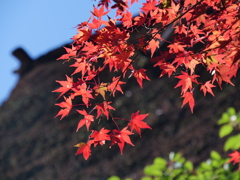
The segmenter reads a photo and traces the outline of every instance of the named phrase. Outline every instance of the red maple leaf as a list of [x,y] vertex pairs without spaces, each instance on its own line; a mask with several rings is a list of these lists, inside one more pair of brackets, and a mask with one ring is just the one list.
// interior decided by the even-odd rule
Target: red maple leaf
[[214,92],[213,94],[212,89],[213,87],[217,87],[211,83],[210,80],[208,81],[203,85],[201,86],[200,90],[202,90],[204,94],[204,96],[206,96],[206,92],[208,92],[214,96]]
[[67,116],[72,108],[72,101],[70,97],[68,98],[64,97],[64,100],[66,100],[60,103],[54,105],[56,105],[60,106],[60,107],[65,109],[61,109],[54,118],[61,115],[60,121],[61,120],[66,116]]
[[91,143],[88,143],[86,144],[82,142],[83,143],[80,143],[74,146],[74,147],[78,147],[78,149],[75,155],[81,154],[82,153],[85,160],[87,160],[91,154],[91,148],[90,150]]
[[123,153],[123,149],[125,144],[125,142],[133,146],[135,145],[132,143],[130,137],[129,139],[129,135],[134,134],[128,130],[127,131],[127,127],[126,127],[121,130],[122,131],[116,130],[114,129],[110,135],[112,138],[112,142],[110,146],[110,147],[116,143],[117,143],[120,149],[120,153],[122,154]]
[[151,54],[151,58],[155,52],[158,47],[159,49],[159,41],[154,39],[152,39],[148,44],[147,48],[145,49],[149,50],[150,48]]
[[231,78],[234,77],[236,77],[237,69],[238,71],[238,66],[222,65],[217,65],[216,71],[213,77],[213,81],[214,83],[215,79],[221,88],[222,82],[222,81],[226,81],[224,82],[231,84],[233,86],[235,85],[231,82]]
[[93,18],[92,23],[88,23],[88,26],[92,29],[99,29],[103,23],[104,22],[100,19],[97,19]]
[[113,77],[112,82],[110,85],[108,85],[107,89],[112,92],[113,96],[115,96],[115,94],[116,90],[120,91],[123,95],[123,92],[120,86],[122,84],[126,84],[126,83],[119,80],[120,79],[120,75],[119,77]]
[[91,10],[91,12],[92,14],[97,17],[100,18],[108,13],[109,11],[104,12],[104,6],[103,6],[99,9],[98,10],[95,6],[94,9],[93,13]]
[[100,131],[92,130],[93,133],[90,135],[90,138],[93,138],[94,146],[94,147],[98,144],[102,145],[105,144],[106,139],[107,140],[110,140],[110,136],[106,133],[109,133],[110,131],[111,130],[104,129],[104,126]]
[[175,33],[182,34],[187,34],[187,27],[185,25],[181,24],[177,25],[173,28],[175,28]]
[[193,97],[193,93],[191,92],[187,92],[185,93],[184,93],[182,97],[184,98],[183,102],[181,107],[182,107],[187,103],[189,103],[190,108],[192,113],[193,113],[193,109],[195,102]]
[[95,107],[97,110],[97,119],[100,115],[104,114],[107,118],[108,120],[109,116],[109,111],[110,109],[115,110],[112,106],[108,105],[112,102],[110,102],[105,101],[101,104],[96,104],[96,107]]
[[[234,164],[239,163],[240,163],[240,152],[236,151],[235,151],[232,153],[228,155],[232,157],[231,158],[228,162],[228,163],[233,162]],[[240,169],[239,168],[239,170],[240,170]]]
[[59,98],[73,87],[73,82],[72,78],[71,78],[66,75],[67,81],[55,81],[61,84],[63,86],[51,92],[61,92],[61,93],[57,99],[59,99]]
[[197,0],[185,0],[184,3],[184,7],[186,7],[190,4],[195,5],[197,2]]
[[176,76],[176,78],[181,79],[178,83],[174,88],[176,88],[180,86],[182,86],[182,89],[181,94],[185,94],[189,88],[190,91],[192,91],[192,82],[194,82],[198,84],[199,84],[196,79],[196,78],[200,76],[198,75],[190,75],[189,77],[188,73],[182,71],[182,73],[181,71],[182,75]]
[[150,80],[146,74],[145,72],[146,70],[142,68],[138,70],[135,70],[133,74],[133,75],[137,80],[137,81],[141,88],[143,88],[142,84],[142,80],[145,79],[150,81]]
[[83,55],[88,56],[98,51],[98,46],[94,45],[91,41],[89,42],[86,41],[84,44],[84,46],[81,51],[81,54],[85,54]]
[[182,45],[179,43],[174,43],[167,46],[171,49],[169,49],[169,53],[173,53],[184,52],[184,47],[186,47],[186,45]]
[[141,3],[143,4],[143,7],[139,9],[143,10],[147,15],[148,11],[149,11],[153,10],[157,8],[156,5],[158,4],[156,0],[151,0],[153,1],[149,1],[145,3]]
[[73,75],[80,72],[82,73],[82,75],[83,77],[85,73],[90,70],[91,64],[87,63],[85,59],[83,58],[77,58],[75,63],[69,66],[72,67],[76,67],[75,71],[71,74]]
[[130,67],[130,62],[131,64],[132,60],[128,58],[131,57],[132,53],[131,51],[123,51],[121,48],[117,48],[122,50],[118,51],[120,52],[120,54],[116,54],[114,59],[114,63],[115,71],[119,70],[120,69],[123,73],[125,77],[126,69]]
[[71,98],[74,99],[76,95],[77,96],[82,96],[82,100],[87,107],[88,107],[89,102],[89,98],[93,99],[93,97],[91,93],[93,92],[87,88],[87,84],[86,83],[82,83],[82,84],[77,86],[71,89],[75,92],[71,94]]
[[141,137],[141,129],[146,129],[144,128],[153,129],[144,122],[143,121],[146,117],[147,116],[149,115],[147,114],[143,114],[139,115],[139,111],[137,112],[132,114],[130,122],[128,124],[129,128],[130,126],[131,131],[136,130]]
[[94,116],[93,115],[89,115],[86,111],[87,110],[77,110],[77,112],[78,112],[83,115],[84,115],[84,118],[79,121],[78,126],[76,131],[77,131],[84,125],[86,125],[87,130],[89,130],[90,125],[94,120]]
[[77,52],[77,48],[73,46],[72,47],[71,49],[69,48],[64,47],[67,52],[68,53],[63,55],[56,60],[59,60],[63,59],[67,60],[71,58],[76,57]]
[[161,77],[166,74],[168,74],[168,78],[169,77],[171,76],[173,72],[176,72],[176,67],[171,64],[164,59],[167,59],[169,57],[169,53],[161,53],[161,56],[158,56],[150,60],[153,62],[157,62],[156,63],[154,66],[154,67],[159,66],[159,67],[162,71],[159,77]]
[[132,12],[131,14],[128,10],[126,13],[124,13],[122,18],[121,21],[124,27],[129,28],[132,26]]
[[83,29],[78,29],[78,34],[74,35],[72,39],[79,44],[80,44],[86,41],[90,38],[92,34],[92,30],[86,27]]

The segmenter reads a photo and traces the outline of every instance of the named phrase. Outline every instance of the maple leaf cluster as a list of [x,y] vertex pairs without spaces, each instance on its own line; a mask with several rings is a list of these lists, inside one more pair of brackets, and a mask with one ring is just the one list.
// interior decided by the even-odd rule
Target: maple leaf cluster
[[[150,58],[149,63],[161,70],[159,77],[166,75],[175,77],[179,81],[174,88],[181,87],[182,106],[188,104],[192,113],[195,105],[194,96],[195,91],[202,91],[204,96],[208,93],[214,96],[212,88],[218,86],[221,88],[223,82],[233,85],[231,79],[236,76],[239,67],[240,53],[239,46],[240,48],[240,2],[237,0],[230,0],[226,1],[218,0],[167,0],[163,1],[153,0],[146,0],[140,9],[139,15],[133,17],[130,9],[133,4],[138,2],[138,0],[100,0],[97,7],[94,7],[90,18],[77,26],[77,34],[72,38],[73,42],[70,48],[65,47],[66,53],[57,59],[72,62],[69,66],[75,68],[71,76],[66,76],[66,81],[57,81],[62,87],[52,91],[61,93],[59,98],[64,95],[64,101],[56,104],[62,108],[55,117],[61,116],[61,119],[68,115],[72,108],[72,100],[77,97],[81,97],[83,104],[75,105],[81,108],[76,111],[84,117],[79,122],[77,129],[78,131],[84,124],[89,131],[91,126],[100,116],[105,116],[107,120],[110,118],[116,125],[116,129],[110,130],[103,128],[99,131],[91,130],[87,143],[80,143],[76,146],[79,148],[76,154],[82,154],[86,160],[89,157],[92,146],[101,145],[105,144],[105,141],[111,141],[111,146],[117,143],[122,153],[125,143],[133,145],[129,137],[135,129],[141,136],[141,129],[146,128],[150,128],[143,120],[148,114],[133,113],[131,119],[125,127],[119,128],[113,115],[110,110],[114,110],[111,104],[110,98],[114,97],[117,92],[124,93],[122,89],[122,85],[126,84],[129,78],[135,78],[141,88],[143,88],[143,80],[151,80],[147,75],[149,69],[135,67],[133,62],[137,61],[138,52],[150,53]],[[146,33],[134,41],[129,39],[133,31],[137,32],[140,27],[145,29]],[[196,72],[197,67],[204,69],[208,73],[210,78],[204,81],[200,79],[201,75]],[[171,41],[161,35],[168,27],[172,28]],[[110,79],[100,79],[102,72],[108,72]],[[115,18],[110,18],[107,14],[114,9],[116,13]],[[163,42],[168,44],[164,50],[159,51]],[[100,102],[95,102],[97,96]],[[92,114],[96,109],[96,115]],[[107,16],[108,20],[103,19]]]

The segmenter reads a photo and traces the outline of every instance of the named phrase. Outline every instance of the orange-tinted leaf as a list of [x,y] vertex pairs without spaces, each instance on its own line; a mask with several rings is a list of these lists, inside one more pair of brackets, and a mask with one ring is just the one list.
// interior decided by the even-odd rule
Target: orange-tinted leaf
[[88,40],[91,36],[92,32],[92,30],[86,27],[87,28],[82,29],[78,29],[78,34],[74,35],[72,39],[76,42],[80,43],[79,44],[83,43],[83,42]]
[[186,45],[182,45],[179,43],[174,43],[167,46],[171,49],[169,49],[169,53],[173,53],[184,52],[184,47],[186,47]]
[[235,85],[231,82],[231,78],[234,77],[236,77],[236,74],[238,69],[238,65],[234,66],[236,65],[229,66],[231,65],[223,65],[219,64],[221,65],[217,65],[216,71],[213,77],[213,81],[214,83],[215,79],[221,88],[222,82],[222,81],[226,81],[224,82],[231,84],[233,86]]
[[191,92],[188,92],[184,93],[182,97],[184,98],[181,108],[182,107],[186,104],[189,103],[189,107],[190,107],[192,114],[193,112],[193,110],[195,103],[193,96],[193,93]]
[[105,96],[105,92],[109,89],[107,87],[107,83],[101,83],[100,85],[96,85],[93,89],[95,90],[95,95],[96,97],[99,93],[103,98],[105,100],[106,99]]
[[83,154],[84,159],[87,160],[91,154],[91,152],[90,145],[92,144],[86,144],[82,142],[82,143],[77,144],[73,147],[78,147],[78,149],[75,155],[82,154]]
[[149,50],[150,48],[151,54],[151,58],[158,47],[159,49],[159,41],[154,39],[152,39],[149,43],[146,49]]
[[202,90],[204,94],[204,96],[206,96],[206,92],[208,92],[214,96],[214,92],[213,94],[212,89],[213,87],[217,87],[211,83],[210,80],[208,81],[203,85],[201,86],[200,90]]

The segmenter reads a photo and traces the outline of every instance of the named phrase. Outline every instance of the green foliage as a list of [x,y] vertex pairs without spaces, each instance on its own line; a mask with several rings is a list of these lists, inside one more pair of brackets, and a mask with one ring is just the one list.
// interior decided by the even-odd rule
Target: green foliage
[[119,180],[121,179],[117,176],[111,176],[111,177],[106,180]]
[[[235,109],[233,107],[229,107],[226,112],[223,113],[221,119],[218,120],[218,124],[221,125],[222,125],[219,132],[219,137],[221,138],[229,135],[233,132],[234,128],[239,130],[240,128],[240,115],[239,113],[237,114]],[[226,141],[224,145],[224,151],[233,150],[237,150],[240,146],[240,134],[236,135],[233,135],[229,137],[228,138]]]
[[[168,161],[160,157],[156,157],[153,161],[154,164],[148,165],[144,168],[144,172],[145,176],[140,179],[143,180],[198,180],[236,180],[240,180],[240,174],[238,171],[234,171],[232,166],[227,163],[229,159],[222,158],[220,154],[213,150],[210,154],[211,158],[206,161],[201,163],[198,167],[194,168],[193,164],[189,161],[186,161],[184,157],[179,153],[175,153],[171,152],[169,155],[169,159]],[[116,180],[108,178],[108,180]],[[111,178],[116,178],[113,175]]]
[[224,145],[224,151],[227,151],[231,149],[231,150],[235,150],[239,149],[240,145],[240,134],[236,135],[235,135],[228,138]]
[[230,134],[233,130],[233,128],[231,124],[225,124],[227,125],[223,125],[220,129],[219,133],[219,137],[221,138]]

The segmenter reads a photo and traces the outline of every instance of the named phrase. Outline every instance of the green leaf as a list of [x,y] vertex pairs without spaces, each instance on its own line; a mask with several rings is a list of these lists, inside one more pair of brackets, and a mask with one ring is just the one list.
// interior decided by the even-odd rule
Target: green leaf
[[117,176],[111,176],[111,177],[106,180],[122,180]]
[[229,107],[227,111],[228,112],[230,116],[237,114],[236,113],[235,109],[233,107]]
[[180,153],[176,153],[174,156],[173,161],[179,161],[181,157],[182,157]]
[[152,178],[150,177],[144,176],[146,177],[142,177],[141,180],[152,180]]
[[211,164],[214,168],[220,168],[222,164],[221,163],[219,160],[213,160]]
[[237,120],[236,120],[239,124],[240,122],[240,114],[237,115]]
[[166,160],[160,157],[158,157],[154,159],[153,164],[159,167],[159,169],[165,169],[167,162]]
[[162,175],[162,171],[160,171],[158,166],[154,165],[149,165],[145,167],[144,170],[144,174],[152,176],[161,176]]
[[233,150],[237,150],[239,148],[240,144],[240,134],[234,136],[232,136],[228,138],[224,145],[224,151],[227,151],[231,149]]
[[232,178],[230,179],[235,180],[239,180],[240,179],[240,175],[239,171],[236,171],[231,174],[232,176]]
[[227,123],[230,121],[230,117],[228,113],[224,112],[226,113],[223,113],[221,119],[218,120],[218,123],[219,125]]
[[212,170],[212,167],[205,162],[202,162],[201,164],[201,168],[205,170]]
[[221,158],[220,154],[219,153],[215,151],[211,151],[210,157],[214,160],[220,160]]
[[131,178],[125,178],[127,179],[123,179],[126,180],[134,180]]
[[184,169],[185,168],[190,171],[194,170],[193,169],[193,165],[192,162],[188,161],[186,161],[184,165]]
[[219,133],[219,137],[221,138],[225,136],[226,136],[232,132],[233,128],[230,124],[225,124],[227,125],[223,125],[220,129]]

